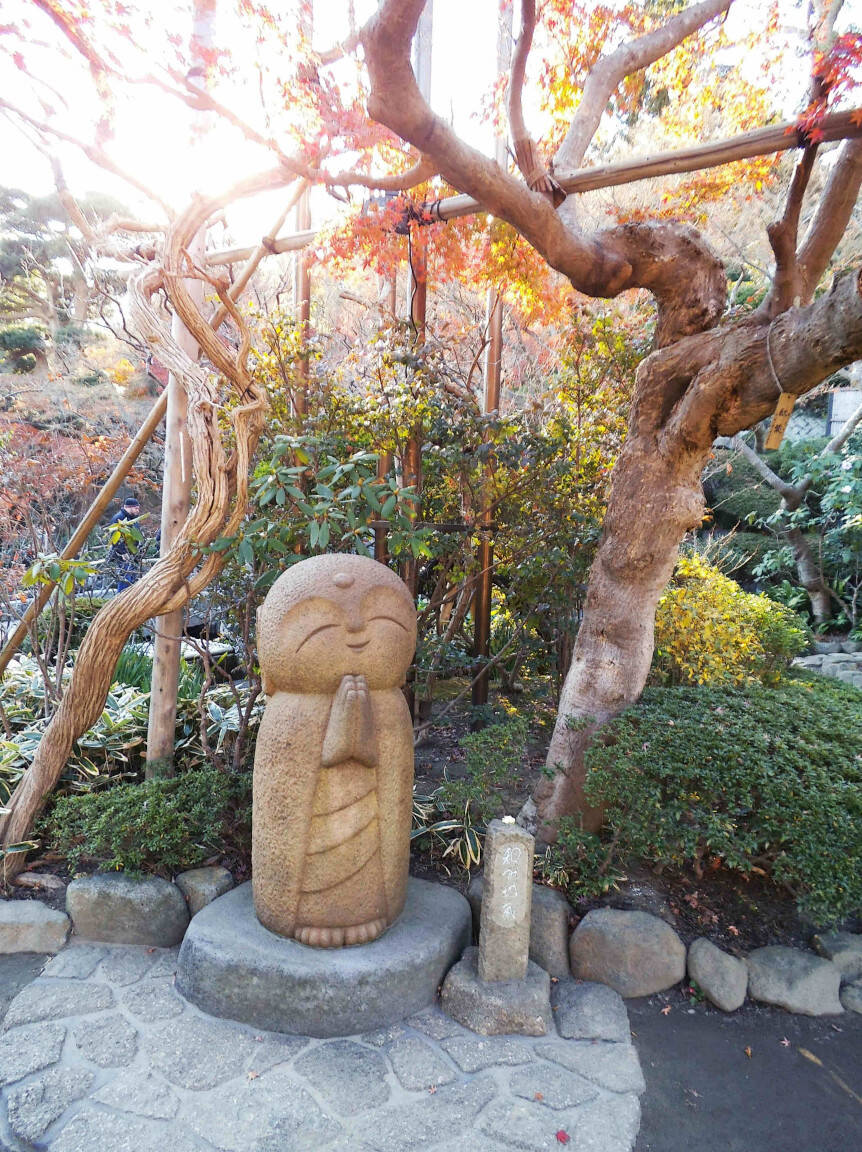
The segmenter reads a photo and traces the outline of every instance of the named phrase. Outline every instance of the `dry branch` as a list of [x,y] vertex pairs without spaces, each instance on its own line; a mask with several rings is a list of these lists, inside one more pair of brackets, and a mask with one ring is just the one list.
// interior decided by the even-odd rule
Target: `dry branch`
[[[103,709],[118,657],[131,632],[152,617],[181,607],[209,583],[224,563],[224,554],[205,551],[217,537],[234,533],[245,515],[251,458],[262,428],[268,400],[247,369],[251,334],[224,281],[187,266],[187,247],[191,239],[224,202],[272,185],[274,174],[267,173],[248,179],[221,196],[198,201],[176,221],[167,238],[162,267],[147,268],[132,278],[129,287],[134,325],[142,337],[181,382],[188,395],[188,425],[192,448],[192,466],[197,486],[197,500],[172,547],[141,580],[116,596],[96,615],[80,649],[73,674],[57,710],[43,736],[32,763],[12,795],[0,824],[3,845],[9,846],[25,840],[40,809],[58,781],[75,740],[95,722]],[[181,279],[191,271],[206,278],[240,333],[241,345],[235,354],[228,351],[196,309]],[[173,306],[228,385],[228,396],[223,395],[219,378],[206,371],[177,345],[163,319],[151,304],[151,297],[163,287]],[[4,856],[4,876],[9,879],[22,869],[25,857],[22,852]],[[219,416],[227,408],[227,419]]]

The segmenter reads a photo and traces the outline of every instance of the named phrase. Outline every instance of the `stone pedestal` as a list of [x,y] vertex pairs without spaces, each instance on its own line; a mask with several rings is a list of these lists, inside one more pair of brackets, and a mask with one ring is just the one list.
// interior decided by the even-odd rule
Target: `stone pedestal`
[[452,968],[446,977],[441,996],[441,1007],[454,1019],[473,1031],[483,1035],[514,1034],[544,1036],[551,1029],[550,979],[548,973],[530,960],[523,979],[486,982],[481,980],[478,973],[478,949],[468,947],[461,961]]
[[450,887],[410,878],[404,912],[381,937],[367,944],[323,951],[277,935],[264,928],[254,913],[251,884],[242,885],[203,908],[192,920],[180,951],[176,987],[184,996],[203,1011],[268,1030],[319,1037],[343,1036],[369,1031],[398,1022],[432,1003],[442,979],[470,941],[471,915],[467,899]]

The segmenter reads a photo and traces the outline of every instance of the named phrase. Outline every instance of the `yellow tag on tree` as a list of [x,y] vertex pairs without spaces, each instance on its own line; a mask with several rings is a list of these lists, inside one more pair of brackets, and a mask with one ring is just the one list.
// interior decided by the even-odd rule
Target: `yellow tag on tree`
[[796,397],[790,394],[782,392],[771,421],[768,434],[765,443],[765,450],[775,450],[780,446],[786,431],[790,416],[795,404]]

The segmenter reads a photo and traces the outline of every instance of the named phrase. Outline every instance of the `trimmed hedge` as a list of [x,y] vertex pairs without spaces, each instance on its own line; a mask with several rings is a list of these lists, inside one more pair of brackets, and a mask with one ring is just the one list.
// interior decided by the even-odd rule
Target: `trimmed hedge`
[[777,686],[649,688],[639,703],[614,720],[587,753],[589,802],[605,806],[607,844],[566,825],[560,851],[569,852],[571,867],[582,870],[570,887],[573,897],[601,891],[615,863],[633,859],[676,866],[721,866],[747,874],[759,866],[794,894],[799,910],[823,926],[862,913],[862,692],[829,678],[793,676]]
[[235,775],[209,767],[188,772],[175,778],[118,784],[99,792],[59,798],[37,831],[42,839],[64,855],[73,869],[94,865],[103,870],[121,870],[132,874],[150,873],[171,877],[180,871],[197,866],[207,858],[224,850],[226,840],[237,828],[250,822],[251,775]]

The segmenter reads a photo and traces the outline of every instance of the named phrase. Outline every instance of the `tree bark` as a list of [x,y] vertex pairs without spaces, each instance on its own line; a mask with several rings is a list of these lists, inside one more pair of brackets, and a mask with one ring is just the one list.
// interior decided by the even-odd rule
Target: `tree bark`
[[583,828],[597,832],[603,814],[586,800],[585,752],[602,725],[640,697],[652,661],[655,608],[673,570],[682,536],[701,523],[704,505],[700,478],[716,435],[732,435],[767,416],[776,399],[769,355],[786,390],[800,396],[834,372],[838,360],[849,363],[862,355],[862,281],[857,273],[838,282],[831,293],[808,307],[784,313],[782,329],[767,354],[767,324],[752,322],[707,331],[652,354],[638,368],[629,435],[615,466],[602,539],[590,575],[586,605],[547,758],[546,771],[521,815],[543,843],[555,841],[561,816],[580,814]]
[[572,662],[561,693],[558,715],[546,762],[546,772],[533,792],[533,809],[538,839],[544,842],[554,841],[560,816],[581,813],[583,827],[595,832],[601,824],[601,812],[589,804],[585,796],[584,754],[591,740],[607,720],[635,701],[642,692],[652,660],[655,608],[671,575],[683,535],[703,520],[703,498],[700,482],[701,460],[706,453],[668,460],[659,450],[656,433],[629,437],[616,464],[601,543],[591,571],[583,619],[578,634]]

